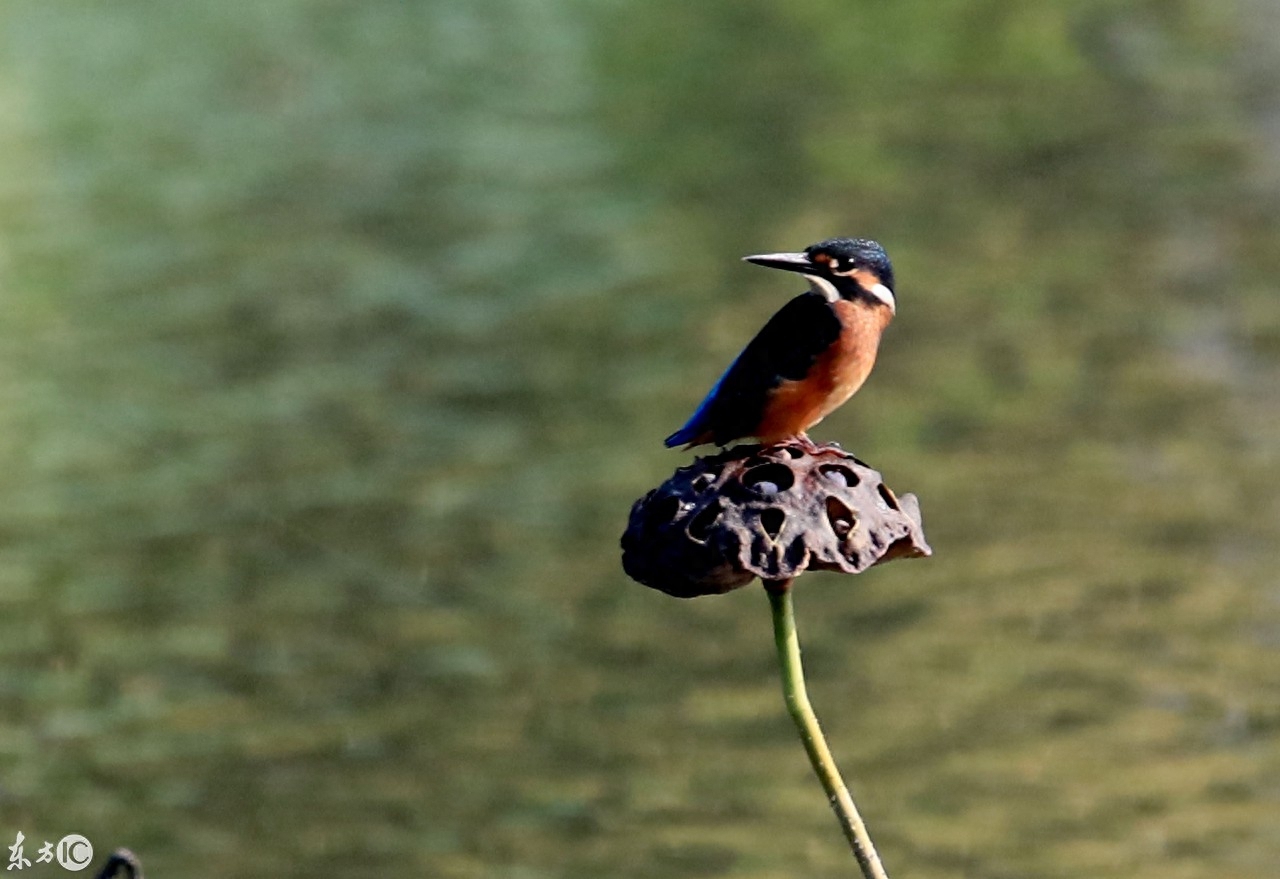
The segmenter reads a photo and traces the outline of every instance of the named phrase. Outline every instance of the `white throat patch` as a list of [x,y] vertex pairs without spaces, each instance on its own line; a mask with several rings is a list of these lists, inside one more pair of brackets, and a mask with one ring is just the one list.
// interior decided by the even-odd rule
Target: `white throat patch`
[[[805,274],[805,278],[809,281],[811,289],[821,294],[831,303],[837,302],[841,297],[835,286],[828,280],[819,276]],[[878,283],[866,291],[875,299],[886,305],[896,314],[896,303],[894,295],[885,285]]]
[[824,278],[818,276],[805,274],[805,276],[814,292],[821,293],[828,302],[835,303],[841,298],[839,292],[831,282]]

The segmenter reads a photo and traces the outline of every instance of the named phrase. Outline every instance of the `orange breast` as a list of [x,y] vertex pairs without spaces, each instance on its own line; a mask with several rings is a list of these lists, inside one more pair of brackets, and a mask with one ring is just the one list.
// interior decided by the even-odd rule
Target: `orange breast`
[[816,361],[805,378],[797,381],[784,381],[770,396],[756,435],[766,444],[801,434],[820,421],[850,398],[863,384],[874,366],[879,340],[893,313],[888,308],[841,300],[833,304],[842,325],[840,336]]

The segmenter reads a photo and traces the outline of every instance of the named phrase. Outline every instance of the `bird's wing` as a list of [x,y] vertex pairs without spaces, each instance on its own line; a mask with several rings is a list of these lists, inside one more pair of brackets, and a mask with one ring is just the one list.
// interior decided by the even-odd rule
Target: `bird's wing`
[[717,444],[753,434],[770,391],[783,381],[802,379],[820,355],[839,338],[841,322],[824,295],[810,291],[793,298],[770,319],[715,384],[684,427],[665,440],[668,446],[699,442],[709,433]]

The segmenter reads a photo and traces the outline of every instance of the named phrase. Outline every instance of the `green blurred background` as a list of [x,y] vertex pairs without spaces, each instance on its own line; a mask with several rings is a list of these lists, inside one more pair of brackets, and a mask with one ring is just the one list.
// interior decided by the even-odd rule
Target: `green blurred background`
[[507,0],[12,3],[0,11],[0,844],[84,833],[99,849],[131,845],[154,877],[848,877],[855,869],[781,705],[763,593],[679,602],[628,582],[616,545],[631,501],[690,457],[661,447],[738,349],[798,285],[737,259],[838,234],[878,237],[896,261],[900,307],[875,374],[857,399],[818,428],[921,497],[935,557],[848,577],[806,576],[796,601],[815,703],[892,875],[912,878],[1275,877],[1280,854],[1280,11],[1264,0],[839,1]]

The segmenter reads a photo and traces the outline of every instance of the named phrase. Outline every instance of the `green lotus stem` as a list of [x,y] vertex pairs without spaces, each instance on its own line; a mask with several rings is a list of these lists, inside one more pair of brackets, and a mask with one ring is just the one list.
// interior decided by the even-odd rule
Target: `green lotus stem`
[[775,639],[781,671],[783,693],[788,710],[797,727],[815,773],[822,785],[855,857],[866,879],[888,879],[862,819],[832,757],[807,695],[794,616],[791,580],[764,583],[771,605]]

